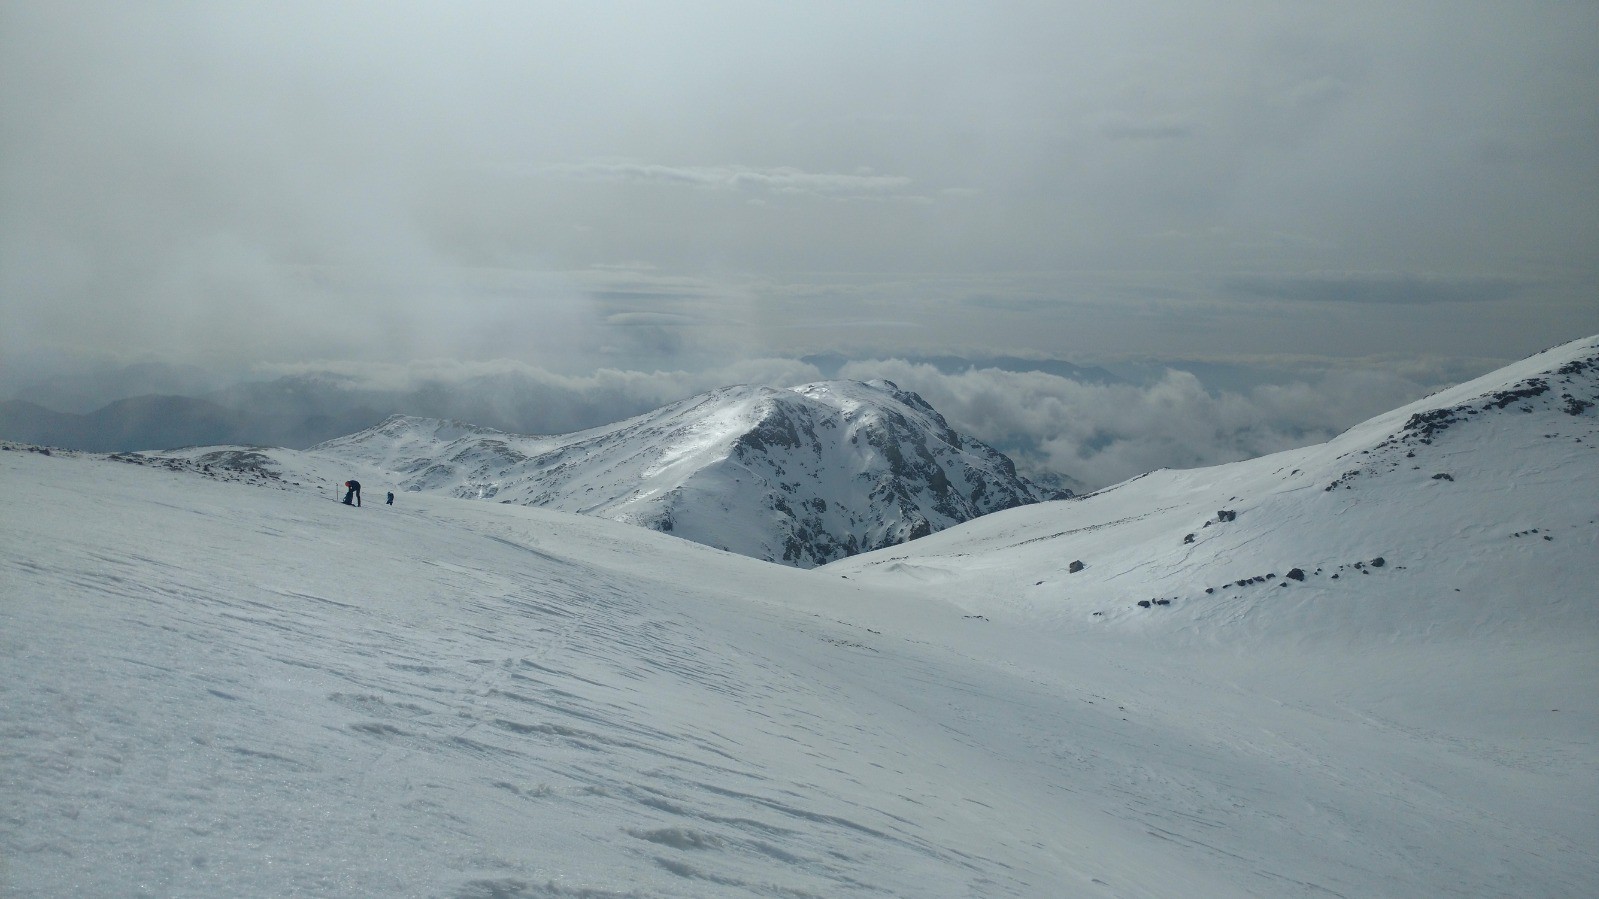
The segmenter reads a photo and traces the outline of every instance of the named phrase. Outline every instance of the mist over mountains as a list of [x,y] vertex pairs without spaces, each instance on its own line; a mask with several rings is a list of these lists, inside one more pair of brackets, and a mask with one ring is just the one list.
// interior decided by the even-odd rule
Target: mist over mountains
[[[93,451],[147,450],[187,445],[244,444],[301,448],[374,426],[393,414],[449,419],[518,434],[564,434],[616,422],[725,385],[796,385],[834,375],[851,380],[889,379],[925,398],[955,426],[1013,458],[1022,474],[1041,483],[1081,493],[1155,468],[1218,464],[1324,440],[1367,417],[1489,367],[1372,365],[1307,368],[1301,362],[1268,369],[1183,363],[1183,367],[1119,367],[1123,375],[1058,360],[946,355],[888,359],[853,358],[836,353],[793,359],[744,359],[702,371],[601,369],[582,375],[561,374],[518,363],[433,363],[398,366],[342,364],[300,366],[267,380],[246,380],[176,396],[159,388],[206,383],[197,369],[151,365],[84,376],[42,379],[21,387],[0,406],[0,438]],[[116,396],[118,384],[164,396]],[[82,404],[110,396],[112,403],[86,410]],[[1225,390],[1207,380],[1217,371]]]
[[[406,419],[309,451],[225,447],[101,456],[0,443],[0,481],[16,514],[0,515],[0,569],[7,573],[0,704],[11,711],[0,760],[14,808],[0,825],[7,895],[276,896],[300,892],[474,897],[649,896],[1053,896],[1594,895],[1595,762],[1599,472],[1599,337],[1588,337],[1374,417],[1329,442],[1227,465],[1150,473],[1076,500],[1024,504],[810,570],[758,561],[606,518],[649,507],[671,478],[739,528],[769,511],[749,493],[702,491],[772,475],[842,503],[841,459],[886,462],[864,493],[939,481],[914,451],[919,441],[952,486],[956,446],[925,404],[884,383],[724,389],[586,434],[526,439],[448,421]],[[328,489],[353,474],[368,483],[366,508],[345,508]],[[371,501],[387,480],[410,485],[393,508]],[[540,486],[588,509],[538,508]]]
[[[886,553],[841,562],[829,569],[892,583],[912,578],[967,596],[975,607],[1053,617],[1074,627],[1135,622],[1157,627],[1243,628],[1260,638],[1302,639],[1304,625],[1378,633],[1467,634],[1494,621],[1512,627],[1535,618],[1570,616],[1586,622],[1599,608],[1588,586],[1551,589],[1553,560],[1594,548],[1599,491],[1599,339],[1589,336],[1373,417],[1326,442],[1220,466],[1159,470],[1068,501],[1007,510]],[[1380,578],[1406,581],[1408,609],[1391,608],[1372,600],[1395,588],[1370,584]]]
[[614,424],[565,435],[538,437],[506,433],[453,420],[392,416],[381,425],[316,445],[307,451],[211,447],[151,453],[152,458],[184,461],[193,468],[269,473],[273,480],[310,483],[334,469],[333,485],[353,475],[375,492],[426,493],[575,512],[634,524],[761,560],[809,568],[862,552],[900,544],[1002,509],[1071,495],[1021,477],[1008,457],[953,428],[920,397],[889,382],[826,381],[789,388],[735,387],[717,389]]
[[[788,388],[724,387],[612,424],[554,437],[517,435],[455,420],[392,416],[384,424],[319,444],[308,451],[266,450],[248,453],[252,470],[268,458],[281,478],[330,463],[347,471],[330,477],[334,484],[355,473],[370,486],[572,511],[635,524],[762,560],[809,567],[913,540],[995,512],[1071,494],[1027,478],[1005,454],[955,429],[926,399],[889,381],[828,381]],[[1555,372],[1567,387],[1555,395],[1546,376],[1490,390],[1492,402],[1458,415],[1477,416],[1513,405],[1522,412],[1544,407],[1577,416],[1590,406],[1591,360],[1579,359]],[[1309,458],[1356,440],[1337,456],[1374,456],[1417,429],[1441,431],[1455,413],[1439,412],[1431,396],[1402,409],[1422,410],[1401,429],[1382,423],[1402,414],[1391,410],[1325,443],[1293,451]],[[1318,478],[1346,487],[1360,470],[1325,460],[1291,467],[1299,490]],[[1211,469],[1190,465],[1136,478],[1151,507],[1165,502],[1153,485]],[[156,454],[197,464],[232,466],[226,455],[205,448]],[[1436,396],[1449,396],[1508,377],[1514,366]],[[1427,465],[1425,440],[1406,454],[1412,471]],[[1382,443],[1363,443],[1350,436],[1386,428]],[[1205,501],[1227,505],[1242,499],[1235,495]],[[1188,400],[1201,411],[1215,411],[1196,398]],[[1182,378],[1168,374],[1169,386],[1182,387]],[[1276,482],[1249,489],[1280,491]],[[1191,544],[1199,530],[1190,530],[1183,545]],[[1128,492],[1129,481],[1110,489]]]
[[[989,369],[1008,372],[1039,372],[1074,381],[1097,384],[1127,383],[1125,379],[1099,366],[1082,366],[1058,359],[1034,359],[1011,356],[987,356],[971,358],[950,354],[919,355],[915,354],[903,354],[896,359],[914,366],[931,366],[942,374],[951,375],[977,370]],[[855,363],[870,365],[881,361],[868,358],[854,358],[841,353],[803,355],[799,360],[814,366],[827,378],[834,378],[848,365]]]
[[[0,1],[0,898],[418,896],[430,899],[1255,899],[1599,896],[1599,28],[1599,2],[849,3],[233,3]],[[364,508],[340,502],[350,480],[365,485]]]

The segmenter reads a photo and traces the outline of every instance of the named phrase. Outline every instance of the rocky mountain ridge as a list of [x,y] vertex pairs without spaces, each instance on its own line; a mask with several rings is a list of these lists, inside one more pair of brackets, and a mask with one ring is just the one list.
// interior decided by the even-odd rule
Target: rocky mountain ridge
[[515,435],[455,422],[395,415],[376,427],[314,446],[310,452],[392,472],[400,489],[579,512],[632,523],[752,557],[808,568],[861,552],[906,542],[994,511],[1070,495],[1038,486],[1018,474],[1009,459],[976,439],[958,433],[922,398],[887,381],[828,381],[787,388],[740,386],[718,389],[618,423],[568,435],[541,437]]

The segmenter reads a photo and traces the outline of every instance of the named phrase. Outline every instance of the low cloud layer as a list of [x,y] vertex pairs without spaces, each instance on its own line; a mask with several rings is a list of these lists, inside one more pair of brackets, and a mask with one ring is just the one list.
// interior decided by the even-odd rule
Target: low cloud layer
[[242,366],[332,359],[401,364],[427,358],[512,359],[555,371],[698,368],[706,360],[842,351],[1164,357],[1287,351],[1356,358],[1382,352],[1513,357],[1599,329],[1599,6],[1592,3],[1058,3],[949,4],[932,11],[893,4],[583,3],[362,3],[0,2],[0,366],[111,359]]
[[1089,384],[1037,372],[1010,372],[987,369],[948,375],[929,366],[894,361],[849,364],[840,374],[853,378],[885,377],[921,394],[958,429],[977,436],[1013,455],[1023,471],[1034,476],[1065,475],[1086,489],[1097,489],[1157,468],[1191,468],[1239,460],[1327,440],[1349,426],[1424,395],[1428,389],[1404,376],[1380,370],[1336,371],[1280,385],[1262,385],[1245,392],[1209,391],[1193,373],[1170,369],[1153,384]]
[[[895,359],[848,362],[835,376],[865,380],[884,377],[921,394],[956,427],[1011,454],[1026,474],[1080,488],[1096,489],[1157,468],[1189,468],[1239,460],[1329,439],[1353,424],[1417,398],[1433,387],[1388,368],[1334,369],[1296,380],[1238,391],[1208,390],[1194,374],[1172,369],[1150,384],[1091,384],[1044,373],[973,369],[958,374]],[[581,376],[562,375],[515,363],[464,364],[443,362],[401,366],[301,366],[281,370],[286,375],[335,379],[347,394],[433,405],[393,410],[461,418],[480,424],[530,433],[563,433],[610,423],[716,387],[737,384],[793,386],[823,377],[815,366],[783,358],[743,361],[703,372],[604,370]]]
[[[853,363],[847,377],[888,377],[924,395],[956,425],[1016,455],[1024,468],[1099,487],[1152,468],[1220,463],[1318,440],[1439,384],[1425,358],[1509,360],[1599,330],[1599,5],[1591,3],[1001,3],[912,7],[850,3],[474,3],[467,12],[445,4],[82,2],[0,2],[0,397],[28,395],[80,413],[130,392],[205,395],[274,417],[288,434],[310,419],[328,429],[402,410],[539,433],[591,428],[727,383],[797,384],[820,375],[795,357],[1021,357],[1147,363],[1127,385],[1084,384],[1038,372],[946,372],[902,362]],[[1277,356],[1333,360],[1263,380],[1242,369]],[[1158,361],[1226,360],[1185,374]]]
[[[482,362],[439,360],[406,363],[320,362],[261,366],[247,380],[219,390],[197,390],[211,375],[193,368],[147,365],[105,372],[97,379],[43,382],[23,397],[58,411],[87,413],[114,399],[136,394],[179,393],[236,413],[227,436],[185,438],[190,442],[258,442],[302,446],[372,426],[393,413],[449,418],[526,435],[568,433],[605,425],[720,387],[741,384],[788,387],[832,377],[865,380],[886,378],[925,397],[955,427],[1004,451],[1032,478],[1076,490],[1097,489],[1157,468],[1190,468],[1239,460],[1327,440],[1352,425],[1495,366],[1489,361],[1372,360],[1358,367],[1283,356],[1268,366],[1186,363],[1202,375],[1158,364],[1122,368],[1134,379],[1123,381],[1100,369],[1084,370],[1093,383],[1043,371],[1063,363],[1006,361],[1007,369],[970,367],[952,358],[939,365],[892,359],[846,361],[818,359],[817,364],[786,358],[750,359],[693,371],[604,368],[581,374],[559,373],[513,360]],[[174,422],[150,421],[150,434],[166,433]]]
[[1504,278],[1456,278],[1371,274],[1339,275],[1316,274],[1302,277],[1239,277],[1228,280],[1224,287],[1242,294],[1265,298],[1318,303],[1351,303],[1417,305],[1505,302],[1514,298],[1538,285]]
[[262,370],[279,378],[236,386],[224,394],[229,404],[255,404],[265,412],[283,413],[304,409],[297,405],[306,394],[317,394],[342,407],[363,406],[374,416],[398,413],[459,419],[473,424],[527,434],[568,433],[609,424],[718,387],[734,384],[794,385],[818,379],[818,369],[799,361],[780,359],[759,359],[734,362],[712,371],[646,371],[605,368],[581,375],[560,374],[511,360],[477,363],[439,360],[407,364],[324,363],[275,366]]

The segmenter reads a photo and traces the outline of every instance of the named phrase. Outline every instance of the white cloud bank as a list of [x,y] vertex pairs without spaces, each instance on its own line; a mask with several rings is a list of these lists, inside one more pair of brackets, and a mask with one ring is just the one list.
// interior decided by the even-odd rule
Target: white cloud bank
[[[1063,475],[1074,488],[1097,489],[1158,468],[1188,468],[1224,463],[1323,441],[1355,423],[1424,395],[1431,387],[1385,368],[1335,369],[1282,384],[1258,386],[1242,392],[1210,390],[1192,373],[1171,369],[1151,384],[1089,384],[1045,373],[974,369],[955,374],[898,359],[849,362],[836,376],[863,380],[886,378],[925,397],[958,430],[975,436],[1011,455],[1025,474],[1047,480]],[[583,375],[562,375],[517,362],[462,363],[438,361],[406,365],[338,364],[278,366],[269,370],[276,375],[332,375],[348,395],[425,405],[398,411],[461,418],[482,425],[527,433],[564,433],[611,423],[711,389],[732,384],[791,386],[823,378],[817,368],[793,359],[740,360],[706,372],[604,369]]]
[[956,427],[1004,450],[1031,476],[1049,472],[1065,475],[1094,490],[1158,468],[1190,468],[1236,461],[1326,440],[1354,424],[1427,393],[1425,386],[1383,369],[1336,371],[1282,385],[1262,385],[1243,393],[1210,391],[1191,373],[1170,369],[1154,384],[1088,384],[1044,373],[978,369],[946,375],[932,367],[894,360],[848,364],[839,374],[853,378],[885,377],[922,395]]

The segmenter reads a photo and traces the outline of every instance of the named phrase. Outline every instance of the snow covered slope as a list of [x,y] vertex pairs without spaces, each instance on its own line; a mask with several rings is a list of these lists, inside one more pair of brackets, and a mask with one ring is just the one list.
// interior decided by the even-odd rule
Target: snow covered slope
[[1004,512],[906,546],[837,563],[827,570],[884,583],[937,582],[941,593],[983,613],[1016,612],[1057,620],[1069,628],[1122,628],[1236,641],[1245,636],[1294,641],[1324,637],[1362,642],[1447,634],[1465,637],[1572,631],[1592,640],[1599,627],[1599,339],[1587,337],[1362,423],[1326,444],[1206,469],[1157,471],[1086,497]]
[[606,427],[554,438],[522,437],[454,422],[396,416],[372,429],[318,445],[311,454],[391,472],[403,489],[579,512],[640,525],[758,559],[810,567],[864,550],[896,545],[981,515],[1054,496],[1018,475],[1008,458],[974,439],[956,433],[923,399],[888,382],[831,381],[788,388],[727,387]]
[[1001,512],[899,548],[809,571],[755,561],[599,518],[422,493],[356,510],[335,502],[325,483],[355,468],[340,460],[211,448],[181,459],[0,450],[0,894],[28,898],[66,895],[536,897],[950,896],[1241,897],[1585,896],[1599,894],[1599,716],[1594,527],[1593,339],[1359,427],[1328,446],[1208,471],[1155,474],[1086,499]]

